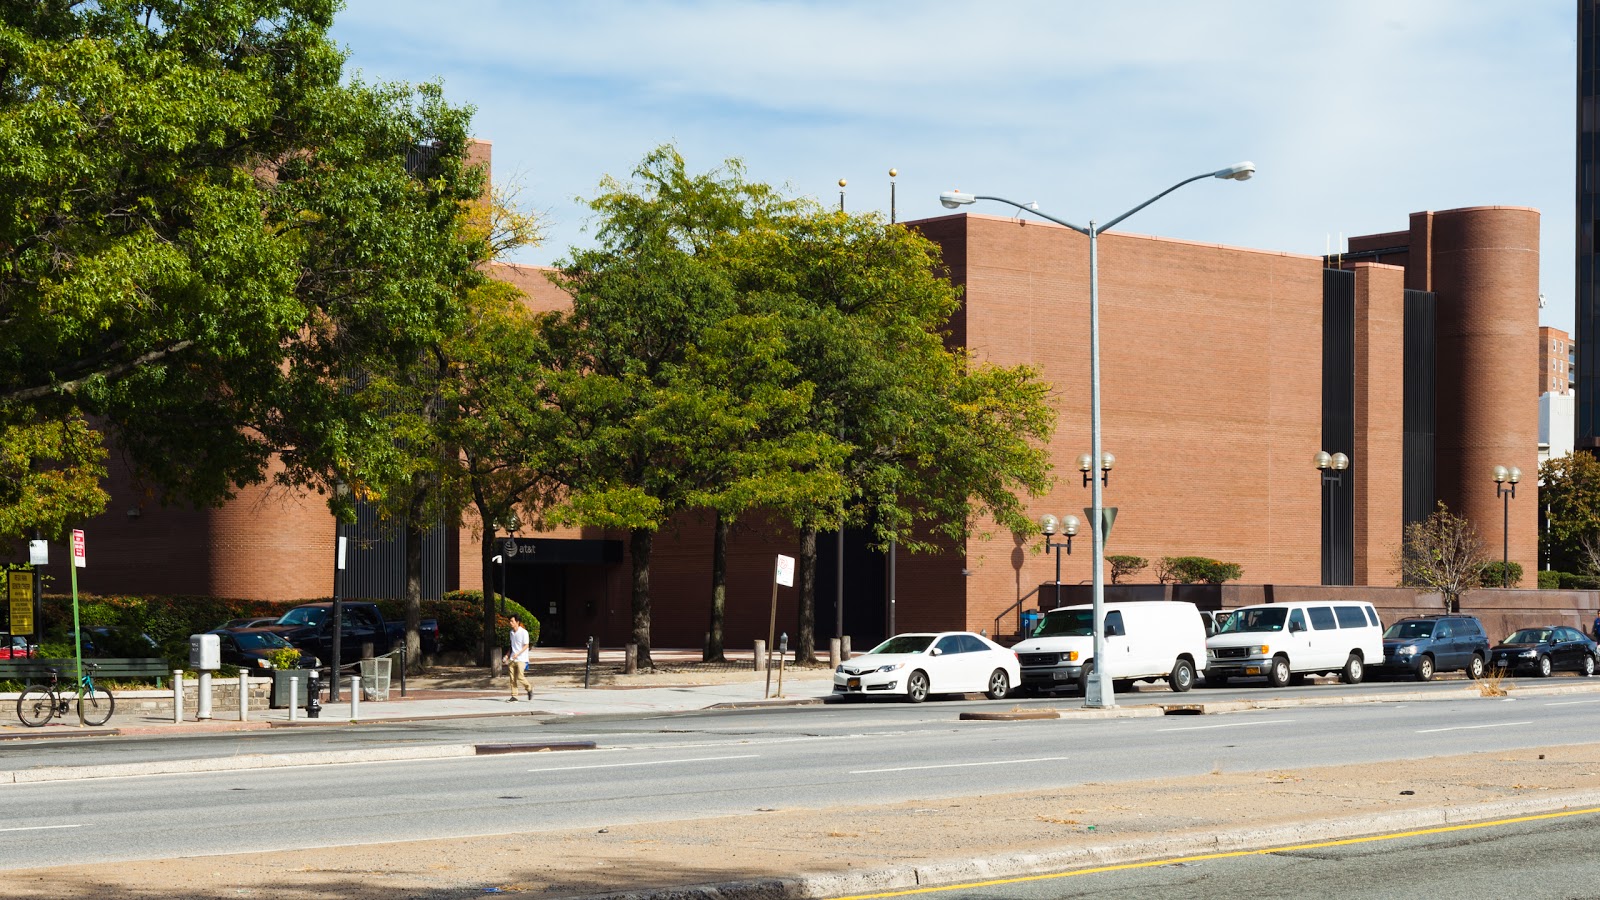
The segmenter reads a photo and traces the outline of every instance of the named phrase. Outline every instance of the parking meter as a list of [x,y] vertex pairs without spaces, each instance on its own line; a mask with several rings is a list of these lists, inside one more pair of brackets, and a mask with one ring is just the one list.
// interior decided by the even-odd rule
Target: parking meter
[[215,634],[191,634],[189,640],[189,663],[191,669],[202,671],[213,671],[221,668],[220,653],[220,637]]
[[786,653],[787,649],[787,633],[785,632],[780,635],[779,648],[780,653]]
[[[320,669],[312,668],[308,673],[307,684],[308,696],[306,710],[308,718],[319,718],[321,709],[320,696]],[[291,703],[295,702],[291,698]]]

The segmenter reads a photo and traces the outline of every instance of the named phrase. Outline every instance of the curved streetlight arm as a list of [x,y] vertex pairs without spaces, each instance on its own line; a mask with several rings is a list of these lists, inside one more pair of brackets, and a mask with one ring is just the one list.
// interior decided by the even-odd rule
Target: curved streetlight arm
[[1073,230],[1086,236],[1091,235],[1091,230],[1056,217],[1041,211],[1034,206],[1017,202],[1002,197],[987,195],[974,195],[972,199],[977,200],[989,200],[1007,204]]
[[1127,218],[1138,212],[1176,190],[1190,183],[1203,179],[1217,177],[1215,172],[1207,172],[1183,180],[1100,226],[1095,229],[1098,234],[1109,230]]

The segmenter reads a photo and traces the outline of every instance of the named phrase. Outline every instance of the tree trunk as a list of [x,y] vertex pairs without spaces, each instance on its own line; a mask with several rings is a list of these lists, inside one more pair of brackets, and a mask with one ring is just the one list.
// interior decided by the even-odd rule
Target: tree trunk
[[630,542],[633,580],[632,591],[632,605],[633,623],[632,640],[637,646],[637,669],[643,671],[653,668],[650,653],[650,628],[651,618],[649,584],[649,569],[653,538],[653,531],[641,528],[631,531]]
[[728,519],[718,512],[715,519],[712,565],[712,584],[710,617],[707,640],[703,654],[703,662],[725,662],[723,638],[726,598],[727,541],[730,525]]
[[480,664],[487,668],[492,668],[492,654],[498,652],[497,625],[494,584],[492,577],[495,536],[493,529],[485,526],[481,540],[482,586],[482,625],[483,631]]
[[422,592],[423,543],[426,529],[423,513],[431,490],[422,476],[415,476],[413,483],[412,500],[405,525],[405,565],[404,630],[405,662],[408,673],[419,673],[422,666],[420,631]]
[[800,579],[797,639],[795,643],[795,663],[815,663],[815,633],[817,534],[816,528],[807,528],[801,532],[798,566]]

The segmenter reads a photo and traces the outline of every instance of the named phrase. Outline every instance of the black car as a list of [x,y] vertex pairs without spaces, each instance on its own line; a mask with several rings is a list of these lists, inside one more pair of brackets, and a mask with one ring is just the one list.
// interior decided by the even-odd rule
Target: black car
[[1381,664],[1368,666],[1378,676],[1408,675],[1428,682],[1436,672],[1461,670],[1474,680],[1483,676],[1490,651],[1490,643],[1480,621],[1472,616],[1437,615],[1406,618],[1393,623],[1384,633],[1384,657]]
[[[253,674],[269,675],[274,667],[269,658],[271,654],[280,649],[293,647],[290,643],[273,631],[255,628],[224,628],[208,632],[219,636],[221,662],[248,670]],[[296,667],[306,669],[319,667],[320,661],[315,657],[302,652]]]
[[1545,677],[1558,670],[1576,671],[1585,676],[1592,676],[1596,669],[1598,649],[1596,643],[1574,628],[1565,626],[1546,626],[1519,629],[1491,651],[1491,664],[1495,669],[1516,673],[1527,672]]

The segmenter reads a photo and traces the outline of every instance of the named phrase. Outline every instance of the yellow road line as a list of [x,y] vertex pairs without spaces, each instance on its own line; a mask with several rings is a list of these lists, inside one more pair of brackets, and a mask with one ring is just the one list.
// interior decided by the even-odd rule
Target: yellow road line
[[1336,847],[1388,840],[1399,839],[1600,813],[1600,806],[1474,823],[1415,830],[1405,832],[1251,850],[1231,851],[1103,866],[1048,874],[1016,877],[937,887],[928,887],[842,897],[835,900],[867,900],[963,890],[1064,878],[1092,874],[1156,867],[1175,864]]

